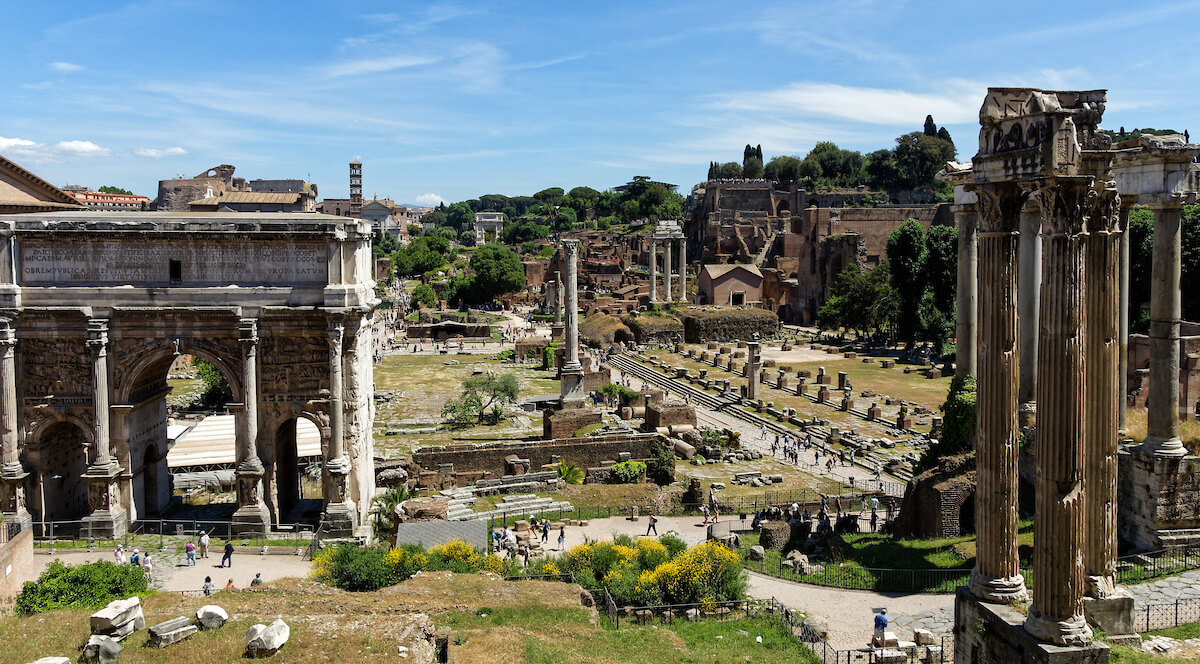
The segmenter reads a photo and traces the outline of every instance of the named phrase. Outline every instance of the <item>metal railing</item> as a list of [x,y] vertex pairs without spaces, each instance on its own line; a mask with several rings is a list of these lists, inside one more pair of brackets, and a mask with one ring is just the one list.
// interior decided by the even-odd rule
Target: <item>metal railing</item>
[[1184,624],[1193,623],[1200,621],[1200,598],[1181,598],[1171,602],[1152,603],[1139,606],[1135,605],[1133,625],[1135,630],[1142,632],[1171,628]]
[[951,634],[940,637],[937,644],[932,645],[928,644],[889,649],[884,648],[840,649],[833,647],[818,631],[810,625],[795,611],[785,606],[773,597],[763,604],[768,610],[787,625],[795,638],[804,644],[825,664],[878,664],[895,662],[898,655],[910,663],[921,662],[938,663],[952,660],[954,653],[954,638]]
[[1142,553],[1123,556],[1117,559],[1117,581],[1123,584],[1134,584],[1156,578],[1175,575],[1190,570],[1200,568],[1200,544],[1188,544]]
[[35,521],[30,525],[37,548],[64,549],[91,549],[133,545],[163,549],[171,545],[182,550],[185,540],[198,538],[202,532],[208,532],[212,540],[232,540],[242,546],[258,546],[300,548],[311,546],[314,535],[314,525],[309,523],[281,524],[272,530],[252,533],[238,532],[242,524],[232,521],[196,519],[179,520],[159,519],[134,521],[122,535],[115,536],[87,520],[59,521]]

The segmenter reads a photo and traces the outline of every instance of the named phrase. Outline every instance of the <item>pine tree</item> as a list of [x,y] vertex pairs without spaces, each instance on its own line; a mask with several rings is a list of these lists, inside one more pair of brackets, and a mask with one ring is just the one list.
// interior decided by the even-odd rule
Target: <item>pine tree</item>
[[927,115],[924,124],[924,134],[928,136],[932,136],[936,137],[938,134],[937,127],[931,115]]
[[944,126],[939,128],[937,132],[937,137],[948,142],[953,146],[953,141],[950,134]]
[[761,144],[756,146],[755,155],[761,163],[763,159],[763,153],[762,149]]

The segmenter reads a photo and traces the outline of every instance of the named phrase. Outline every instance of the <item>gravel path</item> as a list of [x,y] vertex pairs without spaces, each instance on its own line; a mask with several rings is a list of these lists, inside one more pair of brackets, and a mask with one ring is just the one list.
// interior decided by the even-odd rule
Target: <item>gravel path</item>
[[911,640],[913,628],[929,629],[938,638],[949,635],[953,626],[954,596],[939,594],[900,594],[838,589],[796,583],[750,571],[749,590],[751,596],[761,599],[774,598],[785,605],[823,619],[829,627],[828,640],[831,646],[840,650],[865,648],[873,632],[874,609],[886,608],[891,622],[890,630],[903,640]]

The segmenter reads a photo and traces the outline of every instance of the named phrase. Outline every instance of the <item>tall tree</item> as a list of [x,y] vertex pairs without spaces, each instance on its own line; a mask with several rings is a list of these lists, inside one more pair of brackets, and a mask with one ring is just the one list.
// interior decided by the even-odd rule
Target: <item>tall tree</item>
[[762,161],[757,156],[752,156],[747,160],[743,166],[743,177],[748,178],[762,178],[764,174],[764,167]]
[[926,288],[926,269],[927,251],[924,228],[914,219],[910,219],[890,233],[887,243],[887,253],[891,282],[898,286],[896,290],[898,296],[897,331],[899,339],[908,343],[911,349],[922,327],[920,307]]
[[764,176],[782,185],[798,182],[800,178],[799,172],[801,161],[793,156],[781,155],[772,158],[764,167]]
[[952,226],[931,226],[926,235],[927,256],[926,265],[927,282],[933,297],[933,302],[938,311],[950,318],[954,317],[957,280],[957,229]]
[[937,135],[937,126],[931,115],[927,115],[924,124],[924,135],[936,137]]
[[954,159],[956,152],[953,145],[937,137],[925,135],[919,132],[913,132],[896,138],[897,145],[894,151],[894,156],[899,178],[899,183],[903,188],[914,189],[926,186],[932,186],[936,173],[945,167],[946,162]]
[[564,195],[564,190],[559,187],[551,187],[541,190],[533,195],[534,199],[543,204],[552,206],[557,205]]
[[950,134],[947,129],[943,126],[938,129],[937,133],[937,137],[945,141],[951,145],[954,144]]

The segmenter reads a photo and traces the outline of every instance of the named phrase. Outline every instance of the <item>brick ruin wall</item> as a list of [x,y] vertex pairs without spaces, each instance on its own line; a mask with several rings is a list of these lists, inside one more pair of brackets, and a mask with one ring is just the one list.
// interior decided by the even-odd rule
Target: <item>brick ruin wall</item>
[[657,436],[630,435],[611,438],[554,440],[516,443],[504,443],[421,448],[411,455],[415,464],[428,471],[437,471],[440,464],[453,464],[455,472],[488,473],[497,478],[508,474],[507,458],[514,455],[522,459],[530,459],[530,469],[538,470],[543,466],[562,460],[576,464],[583,468],[596,467],[607,461],[616,461],[620,452],[629,452],[633,459],[643,460],[651,458]]

